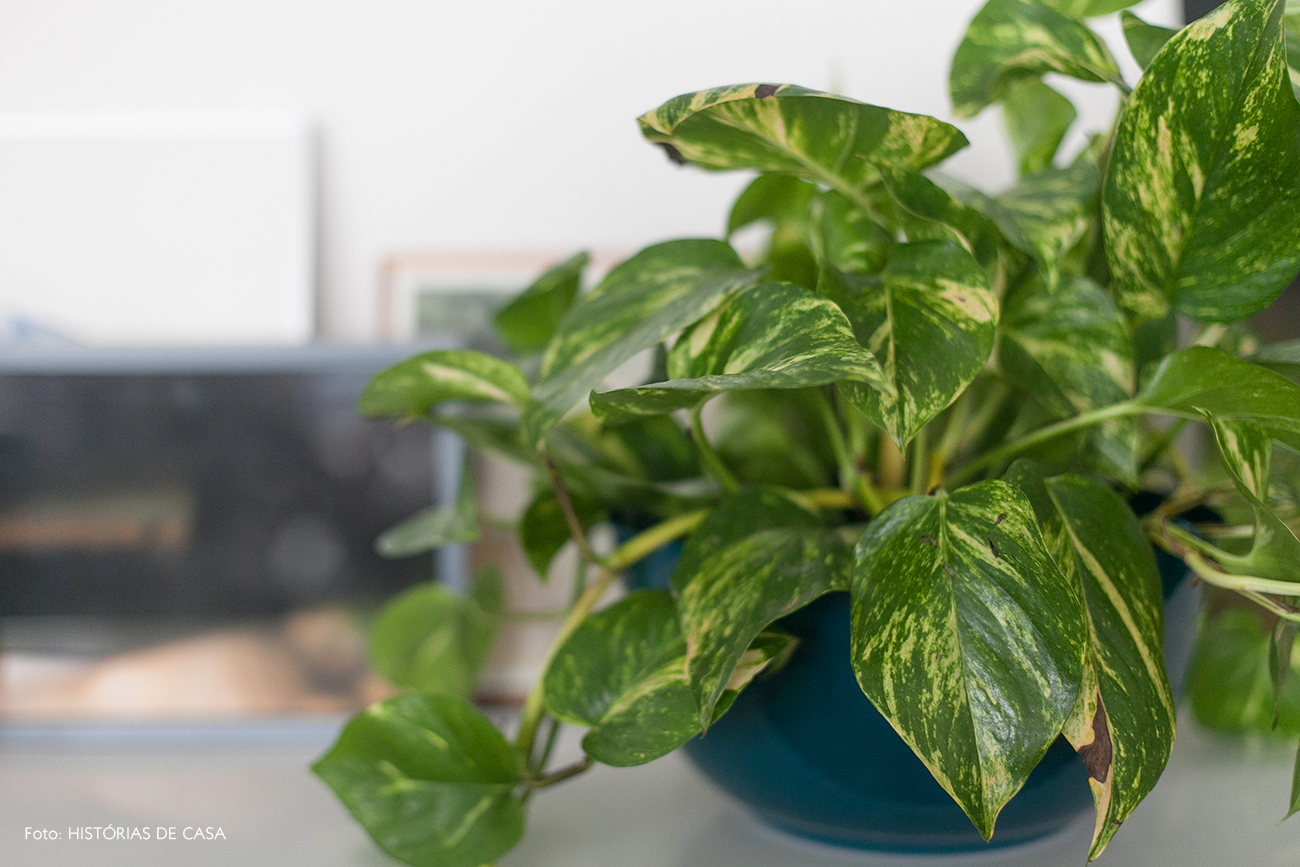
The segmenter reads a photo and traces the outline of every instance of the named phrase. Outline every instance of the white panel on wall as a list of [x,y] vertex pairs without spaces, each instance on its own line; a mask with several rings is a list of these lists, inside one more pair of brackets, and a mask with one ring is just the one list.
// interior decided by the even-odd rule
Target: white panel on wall
[[283,114],[100,114],[0,116],[0,319],[8,320],[10,332],[38,329],[89,345],[267,344],[305,341],[314,335],[314,229],[312,149],[309,128],[303,120]]

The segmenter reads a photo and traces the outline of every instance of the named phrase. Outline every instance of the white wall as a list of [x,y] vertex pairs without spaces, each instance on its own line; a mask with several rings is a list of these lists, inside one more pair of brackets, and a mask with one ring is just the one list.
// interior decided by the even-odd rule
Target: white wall
[[[0,19],[0,113],[103,111],[292,111],[315,117],[321,137],[321,334],[356,341],[372,334],[377,269],[384,255],[395,251],[440,248],[634,247],[669,236],[717,234],[742,177],[676,169],[640,138],[633,118],[679,92],[744,81],[789,82],[836,89],[864,101],[946,117],[948,60],[979,0],[806,0],[802,2],[689,0],[642,2],[479,0],[6,0]],[[961,126],[977,145],[953,161],[954,173],[995,186],[1011,177],[1007,154],[988,142],[1000,126],[992,112]],[[1100,129],[1112,97],[1104,88],[1079,85],[1070,92],[1088,94],[1085,124]],[[1176,24],[1175,0],[1149,0],[1137,10],[1153,23]],[[1113,25],[1106,30],[1121,61],[1129,60]]]

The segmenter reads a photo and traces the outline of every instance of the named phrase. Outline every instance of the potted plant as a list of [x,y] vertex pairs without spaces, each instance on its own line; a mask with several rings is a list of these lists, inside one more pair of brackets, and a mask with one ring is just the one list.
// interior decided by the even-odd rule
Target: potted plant
[[[515,361],[464,349],[424,353],[378,375],[360,400],[364,414],[429,421],[536,470],[536,496],[518,523],[519,540],[540,574],[568,541],[580,552],[579,585],[544,670],[510,739],[465,699],[496,624],[500,593],[488,574],[468,599],[431,586],[409,591],[380,616],[373,646],[380,671],[410,692],[365,709],[314,767],[385,851],[410,864],[473,867],[496,859],[520,840],[528,798],[598,761],[621,766],[649,761],[726,724],[728,708],[799,654],[797,616],[822,597],[842,600],[843,661],[861,691],[987,841],[1001,812],[1061,734],[1084,760],[1097,813],[1092,859],[1160,777],[1174,737],[1174,701],[1163,658],[1161,584],[1151,546],[1178,557],[1202,582],[1237,593],[1269,614],[1275,686],[1285,677],[1300,611],[1300,548],[1277,444],[1300,449],[1300,388],[1276,370],[1300,360],[1295,344],[1253,348],[1240,321],[1267,308],[1300,269],[1300,110],[1286,58],[1298,21],[1278,0],[1234,0],[1176,34],[1124,14],[1124,35],[1145,73],[1130,90],[1109,50],[1082,20],[1129,5],[1123,0],[990,0],[971,23],[950,71],[958,116],[1000,103],[1020,165],[1020,182],[996,196],[961,186],[935,169],[967,141],[951,124],[793,86],[755,83],[682,95],[640,118],[642,132],[678,164],[759,172],[731,210],[728,233],[765,220],[771,239],[758,261],[744,261],[725,240],[672,240],[634,254],[583,295],[581,254],[549,271],[501,311],[496,324]],[[1124,95],[1115,126],[1067,162],[1056,155],[1075,110],[1042,79],[1047,72],[1114,85]],[[380,541],[393,554],[475,538],[479,518],[468,475],[457,503],[416,516]],[[675,560],[669,589],[642,589],[602,608],[618,577],[653,555]],[[585,726],[583,762],[555,769],[550,756],[559,724]],[[654,356],[644,385],[606,389],[609,373],[646,352]],[[1183,452],[1184,429],[1199,431],[1220,460],[1199,467]],[[597,551],[590,531],[611,519],[624,528],[617,548]],[[1197,531],[1191,509],[1210,503],[1227,522]]]

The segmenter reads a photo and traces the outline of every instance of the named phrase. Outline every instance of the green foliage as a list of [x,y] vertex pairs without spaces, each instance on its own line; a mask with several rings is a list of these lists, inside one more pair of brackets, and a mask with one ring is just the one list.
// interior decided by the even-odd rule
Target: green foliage
[[[1172,749],[1175,713],[1163,657],[1163,606],[1152,546],[1179,557],[1203,581],[1264,612],[1228,611],[1207,623],[1191,674],[1192,707],[1207,724],[1234,730],[1300,734],[1300,680],[1292,671],[1300,619],[1300,384],[1300,340],[1263,347],[1241,320],[1265,308],[1300,268],[1300,14],[1277,0],[1234,0],[1177,33],[1122,15],[1127,46],[1145,72],[1130,91],[1107,47],[1083,20],[1129,7],[1127,0],[988,0],[958,46],[949,81],[956,113],[969,117],[999,102],[1020,176],[1008,190],[981,192],[936,169],[967,140],[942,121],[785,84],[748,84],[683,94],[638,119],[645,137],[682,165],[757,173],[730,210],[726,237],[761,223],[771,236],[748,263],[724,239],[667,240],[633,255],[581,295],[582,253],[546,272],[498,314],[498,333],[520,364],[461,349],[424,353],[378,374],[359,402],[365,415],[427,420],[527,469],[532,499],[515,526],[521,548],[541,578],[571,540],[582,553],[574,598],[511,744],[466,702],[502,615],[501,588],[487,575],[467,598],[427,584],[401,594],[374,623],[374,666],[409,694],[371,707],[354,719],[316,769],[387,852],[410,864],[479,867],[517,842],[526,798],[589,767],[650,762],[712,726],[753,678],[801,651],[777,622],[830,590],[851,593],[851,663],[860,686],[984,836],[1059,734],[1083,757],[1097,809],[1091,861],[1157,782]],[[479,518],[468,476],[455,503],[417,515],[382,536],[378,548],[394,557],[476,537]],[[1121,110],[1074,156],[1058,153],[1078,113],[1043,77],[1054,73],[1117,87]],[[606,593],[625,571],[668,559],[681,542],[670,590],[640,590],[603,609]],[[586,728],[579,764],[553,768],[550,748],[560,723]],[[1183,427],[1194,426],[1219,459],[1183,452]],[[1155,493],[1162,504],[1140,520],[1127,503],[1138,492]],[[1193,528],[1178,517],[1204,503],[1223,519]],[[601,548],[612,522],[622,545]],[[1300,762],[1290,808],[1300,808]]]

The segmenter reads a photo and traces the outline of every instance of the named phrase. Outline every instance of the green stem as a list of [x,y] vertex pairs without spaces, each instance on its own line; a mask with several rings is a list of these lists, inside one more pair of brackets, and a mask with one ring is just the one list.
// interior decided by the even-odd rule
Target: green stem
[[590,546],[588,539],[575,510],[559,469],[550,454],[543,452],[542,457],[553,489],[570,534],[584,559],[592,563],[601,564],[602,560]]
[[928,437],[926,428],[922,427],[913,438],[911,449],[910,482],[910,487],[913,494],[918,496],[926,493],[926,483],[928,476],[929,453],[928,448]]
[[817,390],[817,407],[827,434],[838,465],[840,487],[846,491],[852,491],[858,474],[838,419],[830,401],[823,390]]
[[700,404],[691,410],[690,416],[693,438],[700,453],[701,458],[709,472],[719,483],[726,492],[733,495],[739,493],[742,488],[732,473],[727,469],[709,443],[703,429],[701,416],[704,404]]
[[664,521],[636,535],[614,551],[606,560],[607,567],[612,571],[621,572],[666,544],[687,534],[699,526],[710,510],[706,508],[686,513]]
[[587,756],[580,761],[547,775],[541,777],[528,779],[523,782],[527,790],[534,790],[544,788],[563,781],[586,771],[593,765],[594,761],[591,757]]

